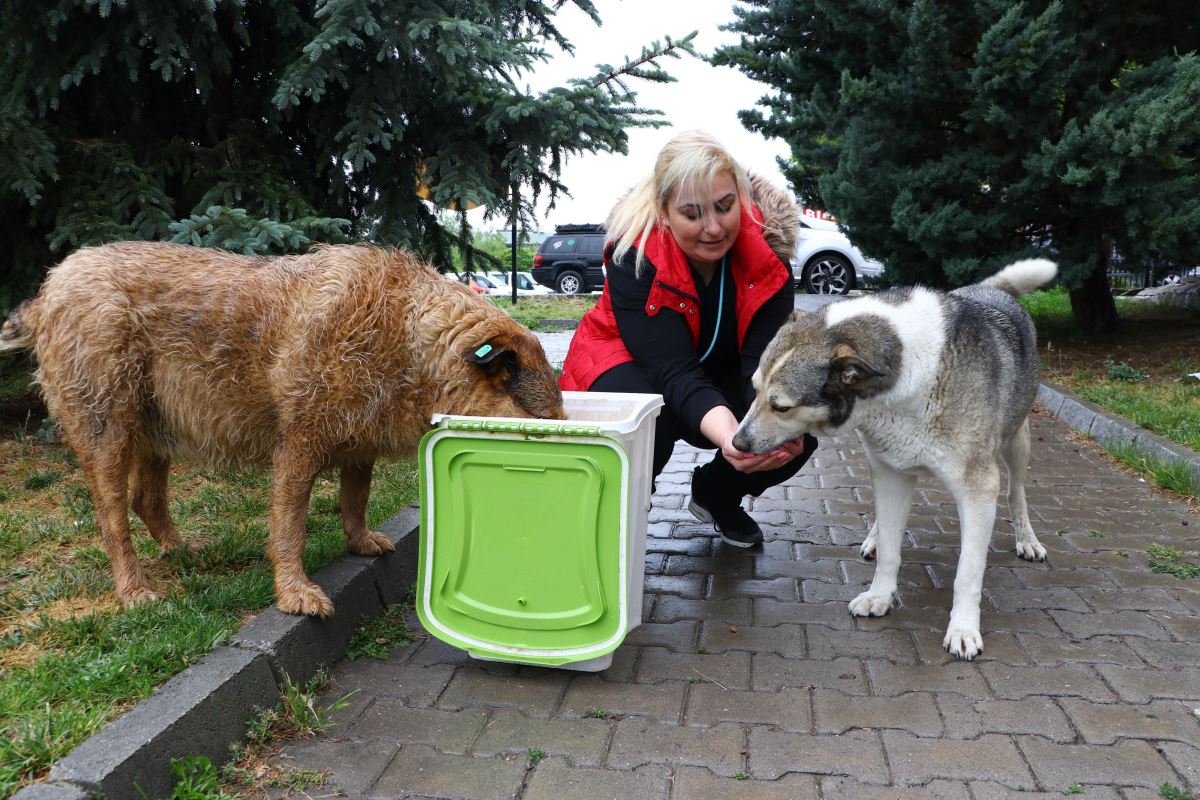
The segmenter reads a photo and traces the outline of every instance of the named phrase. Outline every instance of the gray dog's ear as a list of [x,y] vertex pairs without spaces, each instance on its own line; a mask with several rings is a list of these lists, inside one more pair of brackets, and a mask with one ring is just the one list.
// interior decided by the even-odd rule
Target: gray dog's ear
[[869,378],[879,376],[882,372],[864,359],[854,348],[846,344],[839,344],[835,348],[830,364],[832,369],[840,373],[840,381],[849,386],[855,386]]
[[464,357],[465,362],[479,366],[487,375],[493,375],[503,370],[511,377],[517,371],[517,359],[515,351],[490,343],[485,343],[467,351]]
[[788,318],[789,323],[790,322],[798,321],[808,316],[809,312],[799,309],[793,309]]

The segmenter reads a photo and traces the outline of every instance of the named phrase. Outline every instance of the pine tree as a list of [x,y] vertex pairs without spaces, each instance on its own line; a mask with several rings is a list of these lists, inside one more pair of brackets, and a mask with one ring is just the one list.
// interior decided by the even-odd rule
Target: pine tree
[[980,278],[1017,256],[1042,251],[1057,260],[1080,326],[1108,330],[1118,322],[1105,273],[1114,242],[1129,263],[1155,258],[1194,263],[1200,259],[1200,77],[1200,20],[1191,1],[1043,0],[905,1],[747,0],[732,28],[742,34],[741,43],[718,52],[716,62],[734,65],[775,90],[762,101],[767,111],[742,112],[746,127],[789,142],[794,159],[782,167],[803,200],[835,213],[860,248],[888,263],[888,274],[902,281],[958,286]]
[[[515,192],[521,224],[530,225],[535,202],[565,191],[559,172],[565,158],[589,152],[626,152],[626,128],[659,125],[658,112],[639,107],[629,79],[670,81],[658,62],[691,51],[691,36],[649,44],[636,58],[536,94],[521,84],[557,48],[572,49],[553,22],[563,3],[527,0],[206,0],[2,0],[0,11],[0,243],[8,269],[0,278],[0,310],[31,292],[48,266],[80,246],[122,239],[160,239],[218,246],[252,254],[300,251],[316,241],[367,241],[414,248],[441,266],[450,265],[455,238],[470,242],[464,211],[455,234],[439,223],[439,212],[416,196],[419,184],[439,207],[486,206],[490,215],[509,220]],[[591,0],[572,0],[597,23],[601,23]]]

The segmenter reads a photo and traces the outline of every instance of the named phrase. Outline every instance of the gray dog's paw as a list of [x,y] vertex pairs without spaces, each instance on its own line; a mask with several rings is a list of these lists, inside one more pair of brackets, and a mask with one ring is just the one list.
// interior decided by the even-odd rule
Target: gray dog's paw
[[948,630],[943,642],[943,649],[962,660],[971,660],[983,651],[982,637],[979,631],[953,627]]

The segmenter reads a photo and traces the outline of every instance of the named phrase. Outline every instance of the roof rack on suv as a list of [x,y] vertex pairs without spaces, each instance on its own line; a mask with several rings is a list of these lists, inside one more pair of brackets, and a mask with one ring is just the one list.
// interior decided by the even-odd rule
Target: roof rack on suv
[[603,224],[561,224],[555,226],[555,234],[576,233],[591,233],[604,232],[604,228]]

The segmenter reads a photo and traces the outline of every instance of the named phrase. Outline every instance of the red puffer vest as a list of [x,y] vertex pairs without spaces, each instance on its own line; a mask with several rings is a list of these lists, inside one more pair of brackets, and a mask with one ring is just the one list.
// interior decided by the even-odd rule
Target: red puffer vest
[[[739,233],[730,252],[732,274],[738,288],[736,310],[739,348],[754,315],[762,305],[792,278],[790,268],[784,264],[764,239],[759,208],[743,203]],[[613,367],[633,360],[621,338],[606,287],[597,305],[583,317],[572,340],[559,382],[563,390],[586,391],[599,376]],[[652,317],[665,309],[685,316],[695,348],[698,344],[700,323],[697,306],[698,294],[687,259],[667,229],[659,225],[650,234],[645,246],[645,256],[657,271],[644,311]]]

